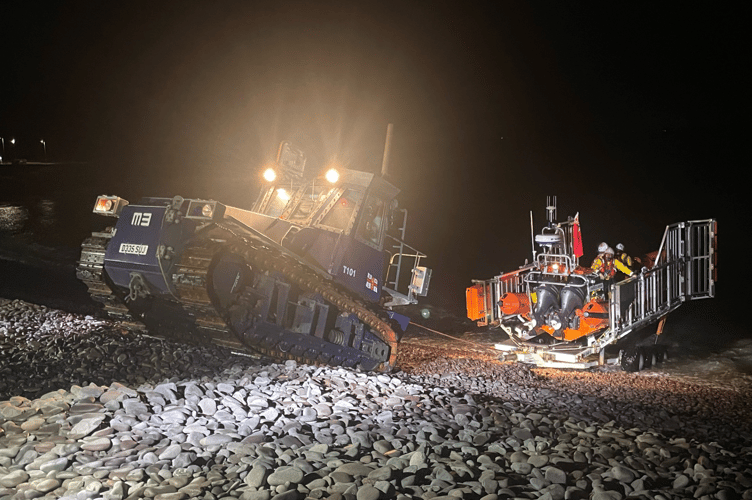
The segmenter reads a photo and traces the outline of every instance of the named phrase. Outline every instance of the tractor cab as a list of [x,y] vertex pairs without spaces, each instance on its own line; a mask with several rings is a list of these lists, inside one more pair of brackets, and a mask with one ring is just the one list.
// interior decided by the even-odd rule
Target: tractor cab
[[393,213],[397,208],[396,196],[399,192],[395,187],[373,174],[344,169],[338,172],[332,169],[325,175],[302,184],[297,184],[288,180],[270,184],[264,187],[253,211],[268,217],[288,222],[295,232],[308,228],[316,228],[343,236],[352,236],[364,244],[383,251],[385,233],[388,229],[388,221],[394,220]]
[[[426,256],[403,242],[407,211],[399,208],[396,197],[400,191],[383,178],[372,173],[345,169],[329,169],[325,174],[309,180],[303,180],[305,157],[288,143],[282,143],[275,166],[264,171],[265,182],[251,212],[227,208],[227,214],[295,255],[320,272],[324,273],[370,301],[382,301],[387,305],[401,305],[417,302],[417,296],[424,296],[427,292],[430,270],[420,266],[420,260]],[[405,290],[399,292],[400,282],[410,281]],[[410,269],[412,277],[400,275]]]

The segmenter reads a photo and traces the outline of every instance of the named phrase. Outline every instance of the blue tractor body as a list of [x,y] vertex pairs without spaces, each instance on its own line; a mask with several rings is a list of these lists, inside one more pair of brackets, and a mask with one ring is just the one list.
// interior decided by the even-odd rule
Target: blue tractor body
[[89,285],[91,294],[115,317],[125,317],[143,325],[153,333],[182,338],[182,331],[194,331],[194,338],[254,349],[273,356],[372,369],[390,369],[395,363],[397,343],[410,320],[391,308],[417,302],[417,296],[425,295],[431,271],[419,264],[425,256],[403,242],[406,212],[397,208],[397,189],[381,177],[368,173],[344,170],[335,181],[318,178],[307,181],[289,174],[265,185],[251,211],[229,206],[210,200],[175,198],[146,198],[133,205],[115,196],[100,196],[94,212],[119,218],[113,228],[95,234],[84,243],[77,274]]

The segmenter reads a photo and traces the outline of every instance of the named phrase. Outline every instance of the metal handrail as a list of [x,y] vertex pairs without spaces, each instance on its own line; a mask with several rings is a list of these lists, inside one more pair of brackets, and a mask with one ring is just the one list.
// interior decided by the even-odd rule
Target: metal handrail
[[687,300],[712,297],[714,293],[711,273],[714,256],[712,246],[714,220],[679,223],[667,226],[655,265],[650,269],[643,268],[639,275],[614,284],[610,287],[611,300],[609,305],[610,313],[609,329],[599,342],[605,345],[621,338],[632,332],[659,320],[678,307]]
[[494,324],[500,320],[504,316],[501,310],[500,300],[503,295],[507,293],[527,293],[527,285],[525,281],[525,277],[533,268],[534,270],[537,266],[534,262],[521,267],[517,270],[502,274],[488,280],[472,280],[473,284],[484,286],[484,297],[488,297],[485,302],[486,320],[486,324]]
[[[420,260],[428,256],[396,237],[387,234],[386,237],[398,244],[391,248],[398,250],[391,254],[386,274],[385,284],[390,286],[395,291],[400,291],[400,276],[403,263],[403,258],[413,259],[410,269],[414,269],[420,265]],[[394,270],[394,280],[389,280]],[[405,248],[409,251],[414,253],[405,253]]]

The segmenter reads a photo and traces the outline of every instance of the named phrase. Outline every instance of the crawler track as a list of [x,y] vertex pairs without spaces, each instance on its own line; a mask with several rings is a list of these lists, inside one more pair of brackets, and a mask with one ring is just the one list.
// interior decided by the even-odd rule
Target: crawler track
[[[397,354],[397,337],[388,319],[295,259],[268,247],[227,225],[217,225],[222,238],[197,238],[182,254],[170,277],[175,293],[173,297],[162,297],[152,301],[146,310],[128,297],[128,292],[111,285],[104,269],[105,251],[113,233],[112,229],[94,233],[83,242],[76,275],[86,284],[93,299],[101,303],[109,317],[122,322],[125,327],[182,342],[197,343],[213,343],[231,348],[255,352],[277,359],[294,359],[300,362],[358,367],[388,371],[394,366]],[[349,316],[351,323],[362,323],[365,327],[365,336],[344,346],[341,340],[290,331],[264,318],[257,318],[253,327],[243,331],[233,326],[232,315],[239,309],[247,315],[252,314],[259,295],[259,290],[248,289],[237,295],[236,301],[220,310],[210,291],[212,266],[218,254],[225,252],[241,257],[255,272],[273,276],[295,288],[299,296],[315,297],[332,310],[334,315]],[[387,355],[375,354],[377,349],[370,350],[366,337],[374,344],[381,344]]]

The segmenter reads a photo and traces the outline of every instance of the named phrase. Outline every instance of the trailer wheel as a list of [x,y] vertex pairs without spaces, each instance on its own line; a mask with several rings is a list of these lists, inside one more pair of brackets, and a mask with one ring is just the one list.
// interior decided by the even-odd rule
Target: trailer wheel
[[654,356],[654,350],[650,347],[643,347],[639,349],[639,353],[641,358],[640,366],[640,370],[649,368],[653,366]]
[[654,347],[654,354],[655,362],[658,363],[662,363],[663,361],[668,359],[668,355],[667,348],[668,347],[659,345]]
[[622,351],[621,360],[621,366],[624,371],[629,372],[638,372],[641,368],[641,363],[644,359],[640,354],[639,350],[635,348],[631,348],[625,351]]

